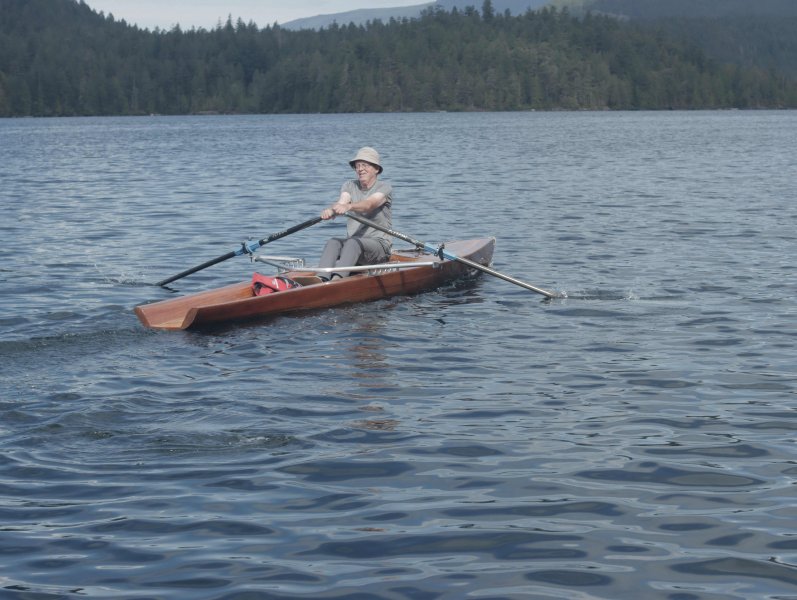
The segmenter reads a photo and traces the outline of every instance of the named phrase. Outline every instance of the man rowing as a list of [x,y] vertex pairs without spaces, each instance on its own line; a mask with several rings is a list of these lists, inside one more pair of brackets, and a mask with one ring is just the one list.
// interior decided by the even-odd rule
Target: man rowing
[[[323,209],[320,216],[325,220],[333,219],[348,212],[356,213],[387,229],[391,229],[392,187],[389,182],[378,180],[383,170],[378,152],[372,147],[362,147],[349,163],[356,173],[356,179],[350,179],[343,183],[339,197],[330,207]],[[320,267],[341,267],[340,271],[333,272],[330,278],[347,276],[349,272],[343,267],[365,264],[378,264],[386,261],[391,254],[392,238],[387,233],[359,223],[353,219],[347,219],[347,238],[334,237],[327,242],[319,262]]]

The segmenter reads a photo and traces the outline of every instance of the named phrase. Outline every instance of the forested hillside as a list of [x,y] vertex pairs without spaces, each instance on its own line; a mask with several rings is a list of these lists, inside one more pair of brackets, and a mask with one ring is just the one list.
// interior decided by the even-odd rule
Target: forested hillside
[[663,32],[676,39],[699,46],[711,58],[720,62],[777,70],[797,79],[797,1],[791,0],[554,0],[558,4],[569,7],[574,14],[580,15],[590,11],[626,18]]
[[797,3],[793,0],[568,0],[576,4],[581,4],[590,10],[622,15],[637,19],[657,19],[667,17],[690,18],[711,18],[760,16],[791,17],[797,16]]
[[1,0],[0,5],[0,116],[181,114],[208,112],[238,113],[564,109],[632,109],[797,107],[797,83],[770,70],[723,65],[710,60],[694,45],[633,23],[592,15],[579,19],[563,11],[546,9],[511,18],[494,10],[489,0],[479,9],[427,11],[420,19],[372,23],[367,26],[335,26],[319,31],[288,31],[274,25],[260,29],[254,23],[230,22],[213,30],[146,31],[100,15],[76,0]]

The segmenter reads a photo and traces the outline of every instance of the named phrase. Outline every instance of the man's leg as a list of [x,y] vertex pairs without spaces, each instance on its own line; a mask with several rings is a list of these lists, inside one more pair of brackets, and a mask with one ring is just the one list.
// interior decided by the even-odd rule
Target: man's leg
[[342,238],[331,238],[326,244],[318,265],[325,268],[335,266],[337,261],[341,254],[342,249],[346,240]]
[[[363,241],[359,238],[348,238],[343,244],[339,257],[334,266],[341,267],[353,266],[360,264],[360,260],[365,251]],[[349,275],[348,271],[343,270],[332,274],[345,277]]]
[[[382,245],[378,240],[371,238],[350,238],[345,241],[340,256],[334,267],[342,267],[369,264],[378,264],[386,261],[389,256]],[[343,278],[349,275],[349,271],[341,271],[337,273]]]

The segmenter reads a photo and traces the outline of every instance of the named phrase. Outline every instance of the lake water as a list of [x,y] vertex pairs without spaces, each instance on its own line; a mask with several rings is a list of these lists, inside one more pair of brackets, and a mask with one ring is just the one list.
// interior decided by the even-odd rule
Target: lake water
[[[664,599],[797,598],[797,184],[797,112],[643,112],[633,113],[400,114],[0,120],[0,598],[230,599],[273,598],[398,599]],[[568,297],[551,301],[488,275],[425,294],[191,332],[156,332],[141,327],[133,306],[250,278],[253,266],[238,257],[161,288],[151,283],[314,216],[335,197],[356,149],[376,145],[395,189],[394,228],[431,243],[489,235],[498,237],[493,268]],[[342,222],[318,224],[264,248],[316,262],[325,239],[342,231]]]

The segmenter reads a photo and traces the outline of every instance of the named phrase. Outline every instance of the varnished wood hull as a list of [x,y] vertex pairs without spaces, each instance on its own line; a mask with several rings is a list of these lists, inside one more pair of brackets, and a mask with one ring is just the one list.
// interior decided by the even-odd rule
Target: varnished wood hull
[[[249,281],[173,299],[137,306],[134,311],[145,326],[158,329],[178,330],[224,322],[245,320],[276,314],[332,307],[337,305],[370,301],[392,296],[414,294],[430,290],[466,274],[470,267],[458,262],[439,259],[431,255],[405,251],[394,253],[390,261],[435,261],[438,265],[403,269],[374,275],[362,274],[260,296],[254,296]],[[446,243],[446,251],[486,266],[491,263],[495,242],[494,237]],[[286,274],[300,279],[300,272]]]

